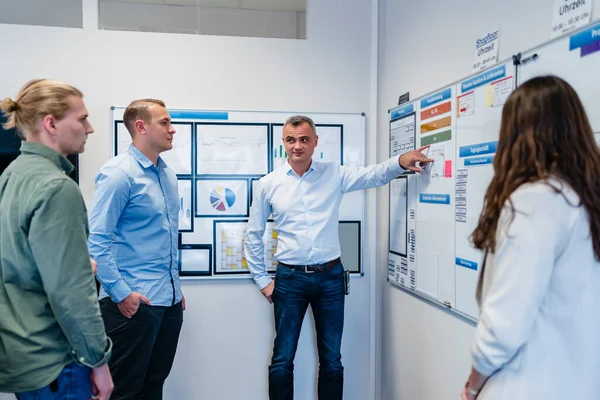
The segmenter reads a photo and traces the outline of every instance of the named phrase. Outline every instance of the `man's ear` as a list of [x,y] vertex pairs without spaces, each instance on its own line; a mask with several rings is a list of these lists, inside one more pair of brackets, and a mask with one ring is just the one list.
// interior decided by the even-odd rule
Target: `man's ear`
[[315,134],[315,146],[318,145],[318,135]]
[[57,120],[56,119],[52,114],[48,114],[42,119],[42,123],[44,128],[49,134],[54,135],[55,135],[57,130],[56,128],[56,124]]
[[143,135],[147,134],[146,133],[145,124],[143,120],[137,119],[134,124],[135,130]]

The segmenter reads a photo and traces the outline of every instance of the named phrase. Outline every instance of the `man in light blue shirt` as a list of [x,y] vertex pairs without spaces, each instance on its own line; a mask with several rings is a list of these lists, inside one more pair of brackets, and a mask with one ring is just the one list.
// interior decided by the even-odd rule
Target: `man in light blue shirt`
[[132,143],[127,152],[112,159],[103,166],[96,179],[96,189],[91,210],[89,246],[91,254],[98,264],[97,277],[101,284],[100,306],[107,333],[113,342],[113,353],[109,363],[116,386],[111,399],[162,399],[163,384],[171,369],[183,320],[182,312],[185,308],[178,272],[178,224],[179,202],[177,178],[160,157],[160,153],[171,149],[175,130],[164,104],[161,100],[145,99],[132,102],[124,112],[124,123],[132,137]]
[[[338,233],[339,207],[344,193],[382,186],[407,170],[423,172],[416,164],[423,166],[432,161],[421,153],[428,145],[391,159],[380,164],[363,168],[355,168],[313,161],[312,156],[318,141],[314,122],[306,116],[294,116],[287,120],[283,129],[283,141],[289,161],[258,181],[253,201],[244,244],[246,257],[251,274],[262,293],[274,306],[276,336],[269,373],[269,396],[271,400],[293,400],[293,363],[303,319],[309,303],[313,311],[319,356],[319,371],[318,394],[320,400],[341,400],[343,393],[343,369],[340,352],[344,317],[345,290]],[[269,215],[274,220],[278,237],[276,257],[278,263],[275,282],[268,276],[264,260],[264,249],[262,238]]]

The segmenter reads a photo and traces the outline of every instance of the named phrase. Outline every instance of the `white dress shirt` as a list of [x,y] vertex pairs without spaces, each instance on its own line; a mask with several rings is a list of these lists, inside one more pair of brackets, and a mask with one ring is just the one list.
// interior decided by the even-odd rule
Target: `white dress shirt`
[[267,220],[272,214],[277,234],[277,249],[275,260],[292,265],[307,265],[327,262],[340,257],[340,247],[338,233],[339,207],[344,193],[353,191],[382,186],[405,171],[399,166],[399,157],[394,157],[382,163],[366,167],[350,167],[327,163],[313,161],[308,171],[299,177],[287,162],[257,182],[244,242],[245,254],[250,272],[261,290],[270,283],[271,279],[267,274],[264,258],[264,246],[262,240]]
[[496,237],[496,252],[488,256],[479,287],[481,313],[472,350],[473,364],[476,370],[490,377],[479,395],[478,400],[547,400],[560,399],[587,400],[600,399],[600,264],[594,255],[590,233],[588,216],[577,195],[568,185],[554,179],[549,181],[559,192],[542,182],[523,185],[510,196],[515,209],[514,216],[508,207],[508,201],[500,216]]

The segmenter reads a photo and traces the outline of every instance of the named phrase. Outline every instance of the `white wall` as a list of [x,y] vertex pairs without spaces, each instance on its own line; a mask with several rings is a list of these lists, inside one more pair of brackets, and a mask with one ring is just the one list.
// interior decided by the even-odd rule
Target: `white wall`
[[[379,12],[378,109],[378,160],[388,157],[389,126],[387,110],[397,103],[398,95],[408,91],[415,98],[469,75],[474,58],[474,42],[476,37],[496,27],[500,28],[500,40],[499,55],[501,60],[546,41],[550,38],[553,0],[536,0],[526,1],[512,0],[489,2],[470,0],[401,1],[395,0],[381,0]],[[382,368],[380,375],[382,382],[380,400],[430,400],[458,399],[470,367],[470,347],[474,327],[389,285],[385,280],[387,274],[388,188],[378,189],[377,212],[377,244],[378,284],[382,294],[381,318],[382,324],[381,340]],[[600,7],[594,7],[592,20],[600,18]]]
[[[132,99],[150,96],[163,99],[169,107],[247,110],[346,112],[368,112],[375,99],[370,100],[371,46],[371,0],[346,0],[310,1],[307,8],[307,41],[108,31],[96,31],[97,0],[84,0],[84,30],[74,29],[5,25],[0,25],[0,43],[4,56],[0,68],[0,96],[14,96],[27,79],[49,77],[65,80],[82,90],[96,131],[89,139],[86,152],[81,157],[81,188],[87,202],[92,198],[94,175],[109,157],[109,107],[127,105]],[[249,281],[191,281],[183,284],[188,307],[174,368],[166,386],[166,399],[262,400],[266,398],[267,372],[273,337],[272,308],[261,296],[255,285]],[[353,279],[351,295],[347,297],[345,331],[342,349],[343,361],[346,367],[345,400],[364,400],[369,398],[370,296],[369,285],[373,269],[375,220],[367,220],[363,248],[367,277]],[[316,352],[312,323],[304,327],[299,346],[296,367],[296,399],[315,399]],[[375,135],[369,134],[366,161],[373,162]],[[375,206],[373,192],[367,196],[367,206],[372,210]]]

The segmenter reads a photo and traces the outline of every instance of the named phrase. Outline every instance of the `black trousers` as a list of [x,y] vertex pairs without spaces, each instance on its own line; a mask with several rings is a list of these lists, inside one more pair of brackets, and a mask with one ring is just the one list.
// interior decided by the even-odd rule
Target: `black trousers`
[[163,385],[171,370],[183,321],[182,302],[169,307],[141,305],[136,313],[130,320],[122,315],[117,306],[109,297],[100,300],[101,311],[107,334],[114,343],[109,365],[115,386],[111,400],[132,399],[157,400],[163,399]]

